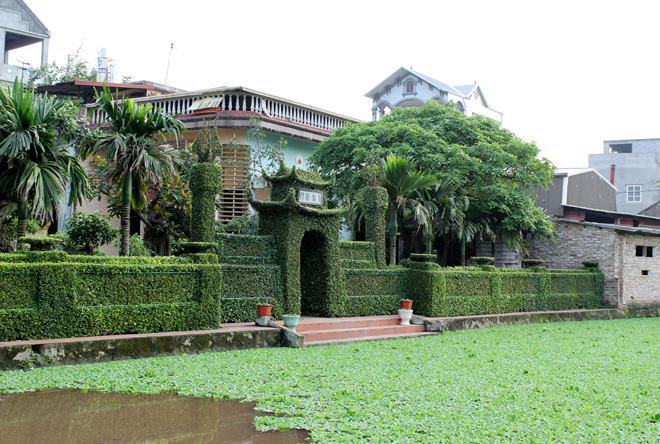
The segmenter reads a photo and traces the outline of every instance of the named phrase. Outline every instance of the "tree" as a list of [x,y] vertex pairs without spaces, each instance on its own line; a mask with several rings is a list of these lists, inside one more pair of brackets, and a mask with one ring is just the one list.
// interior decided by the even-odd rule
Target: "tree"
[[66,61],[63,65],[59,65],[55,62],[35,69],[31,71],[29,83],[39,85],[50,85],[72,80],[76,79],[92,81],[96,80],[97,72],[95,68],[90,68],[87,62],[81,59],[80,54],[80,47],[76,51],[68,55]]
[[[549,187],[553,178],[553,165],[546,159],[540,158],[538,148],[532,143],[523,141],[492,120],[479,116],[465,116],[451,104],[443,105],[431,101],[419,108],[398,108],[379,121],[349,125],[340,129],[319,145],[310,160],[318,167],[323,175],[337,178],[333,190],[337,198],[345,200],[366,184],[361,171],[371,157],[383,158],[394,155],[413,161],[420,170],[437,178],[439,183],[446,183],[441,193],[426,200],[424,204],[433,203],[436,208],[434,233],[447,241],[460,242],[461,236],[466,243],[472,230],[463,230],[463,224],[483,228],[471,238],[477,238],[490,230],[510,245],[524,247],[525,237],[553,236],[553,229],[549,217],[536,207],[531,196],[535,187]],[[455,206],[454,210],[447,209],[447,205]]]
[[137,105],[133,100],[114,101],[109,89],[105,87],[97,99],[97,105],[108,116],[109,128],[98,136],[93,144],[89,144],[84,152],[85,158],[94,153],[100,153],[104,156],[108,166],[109,176],[120,195],[121,205],[120,217],[121,229],[120,255],[129,256],[130,224],[130,213],[132,205],[137,206],[144,203],[142,199],[150,183],[156,183],[175,172],[174,150],[166,141],[165,136],[170,135],[178,136],[184,125],[177,119],[148,104]]
[[418,171],[412,162],[395,156],[388,156],[382,165],[383,175],[383,186],[388,192],[388,218],[387,231],[389,255],[389,265],[395,265],[397,260],[396,247],[399,214],[407,210],[412,212],[415,220],[421,225],[426,225],[430,223],[430,214],[417,198],[418,193],[432,187],[436,182],[436,178]]
[[17,238],[25,235],[27,219],[33,217],[43,221],[50,218],[53,211],[66,194],[67,185],[70,187],[69,205],[81,203],[82,199],[92,197],[88,178],[81,164],[68,145],[76,134],[75,109],[71,103],[45,94],[39,94],[29,88],[25,88],[22,82],[15,81],[11,89],[0,89],[0,186],[10,205],[17,210],[18,226],[16,232]]
[[75,245],[83,246],[86,250],[87,254],[92,255],[95,249],[112,241],[117,237],[117,230],[111,225],[106,217],[101,216],[97,213],[84,214],[77,212],[72,218],[67,225],[66,230],[70,242]]

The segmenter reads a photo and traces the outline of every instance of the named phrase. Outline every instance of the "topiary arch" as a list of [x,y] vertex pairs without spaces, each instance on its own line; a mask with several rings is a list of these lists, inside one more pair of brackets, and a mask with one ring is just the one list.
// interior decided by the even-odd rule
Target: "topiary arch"
[[[324,316],[342,316],[344,309],[341,278],[339,242],[340,219],[344,209],[328,209],[325,197],[329,184],[314,173],[299,170],[294,167],[290,169],[282,164],[279,171],[273,176],[264,175],[272,186],[271,201],[259,201],[251,203],[259,212],[259,234],[272,235],[275,258],[282,270],[282,286],[286,313],[297,314],[302,312]],[[316,201],[304,198],[317,197]]]

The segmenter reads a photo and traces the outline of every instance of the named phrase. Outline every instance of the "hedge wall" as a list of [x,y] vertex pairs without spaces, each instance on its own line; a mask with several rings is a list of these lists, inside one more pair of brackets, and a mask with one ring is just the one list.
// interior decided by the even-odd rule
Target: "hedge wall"
[[383,269],[342,269],[344,288],[346,294],[344,312],[344,316],[362,316],[392,314],[396,314],[399,307],[399,301],[407,296],[405,289],[405,278],[406,270],[402,268],[387,268]]
[[151,257],[127,256],[99,256],[77,255],[70,255],[63,251],[59,250],[51,251],[32,251],[16,253],[0,253],[0,263],[32,263],[55,262],[67,262],[97,264],[138,265],[177,264],[183,264],[192,262],[188,258],[173,256],[155,256]]
[[602,307],[604,276],[598,272],[580,272],[520,271],[515,273],[480,271],[448,271],[433,267],[424,268],[410,268],[406,276],[407,282],[406,287],[415,303],[416,312],[429,316],[456,316],[528,311],[560,310]]
[[222,288],[220,303],[221,307],[221,322],[243,322],[254,321],[256,314],[256,303],[268,303],[273,304],[273,316],[281,319],[284,312],[284,303],[280,286],[281,280],[280,267],[273,265],[224,264]]
[[353,269],[376,268],[377,264],[375,254],[375,247],[373,242],[353,241],[345,241],[343,240],[339,242],[339,246],[341,259],[341,267]]
[[221,262],[226,263],[240,263],[250,265],[272,263],[272,248],[273,240],[271,236],[240,235],[224,233],[220,235],[220,242],[222,246],[221,253]]
[[222,286],[221,269],[218,265],[177,264],[169,265],[132,265],[65,263],[0,263],[0,341],[30,339],[186,330],[216,328],[220,321],[220,291]]

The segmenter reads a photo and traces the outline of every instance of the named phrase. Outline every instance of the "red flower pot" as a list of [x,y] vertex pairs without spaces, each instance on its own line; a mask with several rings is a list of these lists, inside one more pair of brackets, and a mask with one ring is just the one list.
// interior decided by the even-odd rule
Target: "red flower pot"
[[257,304],[257,309],[259,318],[260,317],[267,316],[271,316],[271,313],[273,305],[269,304]]
[[413,301],[409,299],[402,299],[400,302],[400,309],[410,310],[412,309]]

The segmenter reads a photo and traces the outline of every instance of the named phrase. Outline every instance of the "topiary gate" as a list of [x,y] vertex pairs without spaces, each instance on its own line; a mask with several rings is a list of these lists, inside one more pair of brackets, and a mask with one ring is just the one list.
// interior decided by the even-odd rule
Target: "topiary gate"
[[282,164],[279,171],[273,176],[264,175],[272,187],[271,200],[251,202],[259,212],[259,234],[272,235],[275,258],[282,269],[282,290],[286,313],[296,314],[300,313],[324,316],[342,316],[344,307],[341,277],[339,241],[340,221],[344,209],[328,209],[326,196],[329,183],[322,180],[317,174],[288,167]]

